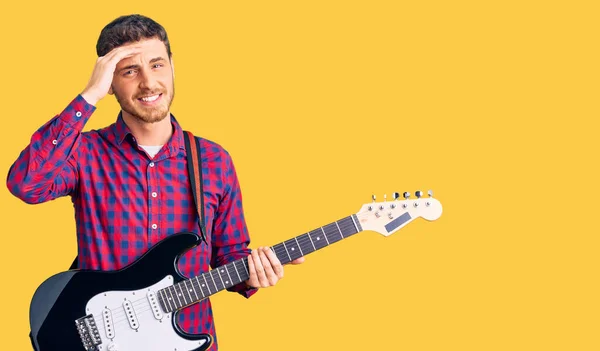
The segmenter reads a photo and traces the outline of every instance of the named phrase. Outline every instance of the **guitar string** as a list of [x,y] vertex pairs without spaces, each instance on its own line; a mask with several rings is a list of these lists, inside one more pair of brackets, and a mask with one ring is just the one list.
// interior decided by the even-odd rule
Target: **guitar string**
[[[329,241],[330,236],[335,236],[339,235],[341,238],[333,242],[336,242],[350,235],[358,233],[353,231],[357,229],[354,222],[349,222],[350,217],[348,217],[343,219],[336,222],[331,223],[322,227],[300,235],[296,237],[275,245],[271,247],[275,253],[279,257],[283,257],[287,256],[293,260],[292,256],[289,252],[285,243],[290,244],[290,248],[298,247],[302,256],[304,251],[301,247],[305,247],[305,250],[308,249],[306,254],[314,252],[317,248],[314,245],[314,240],[310,240],[312,239],[311,235],[318,235],[317,238],[320,238],[319,230],[322,230],[325,235],[328,243],[333,243]],[[218,292],[241,282],[236,282],[236,283],[225,286],[221,283],[215,285],[221,285],[222,287],[217,286],[218,290],[211,294],[209,288],[209,295],[203,294],[205,296],[199,300],[194,300],[189,304],[194,304],[209,296]],[[146,306],[151,306],[146,297],[135,300],[131,302],[135,310],[135,305],[137,305],[139,310],[141,302],[148,305]],[[125,310],[118,307],[116,308],[110,309],[112,315],[112,310],[117,310],[112,317],[116,319],[126,314]],[[328,226],[332,226],[337,223],[338,229],[333,232],[326,232],[324,228]],[[237,260],[226,265],[217,268],[217,270],[222,267],[226,267],[226,269],[229,273],[229,270],[226,266],[230,265],[234,265],[238,260]],[[177,293],[187,305],[185,294]],[[195,278],[185,279],[189,280],[192,285],[192,288],[195,288],[193,280]],[[102,319],[102,313],[93,316],[95,318]],[[344,237],[343,233],[348,229],[352,229]],[[247,258],[242,259],[247,267]],[[173,301],[173,306],[179,307],[177,303]],[[170,301],[164,301],[164,303],[170,304],[171,299],[167,299]],[[205,273],[199,276],[203,276],[206,274],[210,274],[210,271]],[[202,288],[198,285],[198,289],[204,292]],[[340,223],[344,220],[348,223]],[[210,276],[212,281],[215,277]],[[184,284],[186,290],[188,290],[187,286]],[[311,245],[303,245],[309,243],[309,241]],[[331,239],[336,239],[335,237],[331,237]],[[329,245],[325,245],[319,248],[321,248]],[[294,241],[296,241],[296,245],[294,245]],[[313,250],[310,251],[312,245]],[[175,293],[177,288],[174,288]],[[220,276],[222,274],[216,273]],[[169,286],[174,286],[176,285],[174,284]],[[191,291],[189,295],[191,298]],[[181,285],[179,285],[181,291]],[[315,238],[317,241],[320,240]],[[346,230],[341,230],[342,228]],[[194,291],[195,295],[197,293]]]
[[[310,250],[314,243],[312,243],[309,236],[311,232],[319,231],[319,229],[306,233],[302,234],[299,236],[291,239],[285,242],[292,241],[290,247],[300,246],[299,250],[303,253],[304,251],[300,248],[304,246]],[[289,254],[289,250],[282,242],[271,247],[274,251],[278,257],[283,257],[287,256],[291,259],[291,254]],[[189,304],[194,304],[209,296],[218,292],[241,282],[237,282],[232,285],[228,284],[226,287],[221,287],[223,283],[217,284],[218,290],[208,295],[204,294],[204,297],[199,300],[194,300]],[[113,320],[127,314],[121,306],[109,310],[118,310],[112,316]],[[131,301],[131,302],[135,310],[136,304],[139,309],[141,303],[149,305],[151,304],[147,301],[147,297],[132,301]],[[336,242],[348,236],[348,233],[345,237],[338,229],[337,233],[326,233],[328,237],[335,235],[339,235],[342,237],[340,239],[335,241]],[[182,300],[187,303],[188,298],[183,296],[186,294],[177,293],[178,296],[182,297]],[[191,278],[184,281],[189,281],[193,288],[195,288],[193,280],[195,278]],[[102,319],[102,313],[93,316],[96,318]],[[237,260],[235,261],[223,266],[221,266],[217,269],[233,264],[237,262]],[[175,302],[171,303],[177,307],[180,303]],[[350,226],[345,225],[342,227],[354,227],[352,222]],[[244,258],[243,261],[247,266],[247,258]],[[201,274],[200,276],[211,273],[211,271]],[[305,245],[303,244],[307,244],[311,241],[311,246]],[[199,285],[197,289],[204,291]],[[296,241],[297,239],[298,243],[294,245],[293,241]],[[312,253],[316,247],[312,247],[314,249],[308,253]],[[165,287],[167,288],[175,285],[175,284]],[[186,285],[184,284],[186,291],[188,290]],[[319,234],[313,233],[314,236]],[[211,280],[214,279],[211,275]],[[216,273],[220,276],[222,274]],[[181,291],[181,285],[179,285],[180,289]],[[227,269],[228,272],[231,269]],[[350,235],[355,234],[354,232]],[[167,299],[170,301],[172,299]],[[176,288],[173,289],[176,291]],[[324,247],[328,245],[322,246]],[[349,229],[345,228],[343,229]]]
[[[115,313],[115,317],[112,318],[112,326],[115,334],[117,330],[122,330],[124,322],[128,323],[124,325],[125,327],[129,326],[129,329],[133,329],[129,323],[129,318],[126,314],[124,310],[121,310],[124,312],[118,313],[120,312]],[[138,308],[134,307],[136,316],[140,314],[140,316],[152,311],[153,307],[146,299],[142,298],[132,302],[132,305],[137,305]],[[101,313],[100,316],[96,315],[93,317],[96,319],[100,319],[103,323],[98,323],[106,335],[106,326],[104,325],[104,321]],[[285,249],[284,245],[279,247],[281,255]],[[201,300],[196,301],[192,301],[192,305],[204,299],[203,297]],[[228,287],[224,287],[215,292],[215,293],[224,289]],[[273,246],[274,251],[277,252],[277,247]],[[303,237],[305,238],[300,238],[305,240],[308,236]],[[190,284],[194,284],[193,280],[190,283]],[[174,285],[170,285],[166,287],[173,286]],[[186,279],[191,281],[192,279]],[[183,286],[187,288],[185,284]],[[124,316],[125,314],[125,318],[121,318]],[[168,312],[164,314],[169,314]],[[247,264],[247,260],[245,263]],[[288,252],[285,253],[288,254]],[[233,263],[236,261],[232,262]]]

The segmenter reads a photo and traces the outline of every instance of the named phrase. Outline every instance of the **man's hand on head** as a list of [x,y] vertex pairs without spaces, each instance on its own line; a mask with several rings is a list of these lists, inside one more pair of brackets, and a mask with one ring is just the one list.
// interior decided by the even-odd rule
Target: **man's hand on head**
[[141,51],[141,46],[136,43],[132,44],[128,44],[115,48],[105,55],[98,58],[91,77],[85,89],[81,94],[84,99],[91,105],[96,105],[96,103],[107,95],[110,89],[117,64],[122,60],[140,53]]

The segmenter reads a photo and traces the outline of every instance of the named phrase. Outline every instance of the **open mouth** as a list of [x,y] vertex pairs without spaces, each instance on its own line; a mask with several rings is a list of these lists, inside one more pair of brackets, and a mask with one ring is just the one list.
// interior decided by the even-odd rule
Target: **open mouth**
[[150,106],[155,104],[159,102],[162,98],[162,93],[154,95],[148,96],[136,99],[144,105]]

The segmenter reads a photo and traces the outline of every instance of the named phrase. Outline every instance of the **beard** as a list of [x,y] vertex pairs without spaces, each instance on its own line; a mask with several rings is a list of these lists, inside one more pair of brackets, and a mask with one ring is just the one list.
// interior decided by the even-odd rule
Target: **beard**
[[[169,91],[144,91],[140,92],[139,96],[147,96],[151,95],[162,94],[160,103],[155,106],[150,107],[141,105],[127,98],[123,97],[113,89],[114,94],[121,107],[121,109],[140,121],[147,123],[154,123],[162,121],[167,116],[174,97],[174,87],[173,85]],[[138,101],[136,97],[134,101]]]

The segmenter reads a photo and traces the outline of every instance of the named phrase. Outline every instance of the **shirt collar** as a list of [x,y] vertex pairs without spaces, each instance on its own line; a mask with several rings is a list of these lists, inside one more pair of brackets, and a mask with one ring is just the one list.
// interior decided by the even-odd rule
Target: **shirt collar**
[[[172,127],[173,125],[173,133],[166,145],[171,155],[176,155],[181,149],[185,154],[185,145],[183,137],[183,131],[173,114],[170,114],[171,122]],[[132,140],[134,140],[131,131],[124,121],[122,115],[122,111],[120,111],[114,128],[114,133],[117,144],[121,145],[126,138],[131,135]]]

